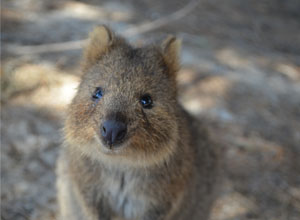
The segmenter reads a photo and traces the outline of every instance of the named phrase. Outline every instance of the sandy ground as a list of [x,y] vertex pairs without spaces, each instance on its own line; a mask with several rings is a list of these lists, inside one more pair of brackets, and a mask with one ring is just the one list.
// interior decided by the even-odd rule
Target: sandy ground
[[[180,100],[191,113],[205,121],[214,139],[222,144],[224,164],[223,168],[224,180],[211,216],[211,220],[242,220],[246,219],[275,220],[300,220],[300,1],[296,0],[227,0],[202,0],[189,15],[167,25],[149,32],[130,37],[132,41],[145,42],[172,33],[183,39],[182,63],[183,67],[178,76],[179,92]],[[153,0],[105,1],[87,0],[83,1],[49,0],[12,0],[2,1],[1,10],[1,61],[1,218],[6,220],[31,219],[55,219],[56,206],[55,191],[55,163],[62,138],[61,132],[66,106],[72,98],[79,80],[80,71],[79,64],[81,50],[77,45],[58,51],[50,51],[55,43],[82,40],[95,25],[106,23],[120,34],[135,26],[167,15],[187,5],[187,1],[163,1]],[[51,45],[43,52],[37,45]]]

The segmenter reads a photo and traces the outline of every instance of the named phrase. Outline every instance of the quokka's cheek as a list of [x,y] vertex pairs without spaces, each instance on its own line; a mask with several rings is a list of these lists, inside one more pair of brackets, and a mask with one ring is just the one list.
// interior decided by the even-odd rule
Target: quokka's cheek
[[80,145],[88,143],[93,141],[96,133],[96,129],[94,128],[94,124],[95,123],[90,120],[82,121],[78,118],[74,120],[74,117],[69,117],[66,121],[65,123],[64,132],[67,142],[74,144],[78,144]]

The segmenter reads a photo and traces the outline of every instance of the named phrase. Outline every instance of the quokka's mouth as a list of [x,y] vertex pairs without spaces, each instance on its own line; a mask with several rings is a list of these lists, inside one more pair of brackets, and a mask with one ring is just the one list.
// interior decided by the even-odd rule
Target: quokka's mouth
[[95,135],[95,138],[97,142],[100,146],[99,147],[102,152],[106,154],[118,154],[122,152],[127,146],[128,138],[123,139],[122,141],[116,142],[113,144],[105,142],[102,138],[97,135]]

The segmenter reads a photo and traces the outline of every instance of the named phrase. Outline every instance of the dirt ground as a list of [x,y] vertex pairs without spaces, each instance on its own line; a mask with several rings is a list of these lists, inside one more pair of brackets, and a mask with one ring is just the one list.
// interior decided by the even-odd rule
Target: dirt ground
[[[222,150],[224,180],[218,197],[214,205],[211,220],[241,220],[248,219],[271,220],[300,220],[300,0],[200,0],[196,7],[185,16],[164,26],[130,37],[131,41],[146,42],[167,34],[175,34],[183,40],[182,61],[182,69],[178,76],[180,102],[193,114],[206,122],[213,138],[221,144]],[[58,46],[57,50],[52,49],[57,43],[78,41],[86,38],[89,31],[97,24],[107,24],[120,34],[133,27],[163,17],[188,5],[188,1],[170,0],[164,1],[152,0],[104,1],[88,0],[77,1],[57,0],[7,0],[1,2],[1,184],[1,219],[9,220],[30,219],[54,219],[57,208],[55,196],[55,163],[62,138],[61,132],[66,106],[72,98],[79,80],[81,48],[76,44],[68,43]]]

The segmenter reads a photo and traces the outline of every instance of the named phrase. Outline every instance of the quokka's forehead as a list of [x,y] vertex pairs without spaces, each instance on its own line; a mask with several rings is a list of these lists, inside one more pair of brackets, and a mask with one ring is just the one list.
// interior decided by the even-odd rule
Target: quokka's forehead
[[113,71],[120,70],[132,70],[140,72],[144,72],[144,73],[163,68],[165,68],[165,65],[162,54],[154,47],[134,48],[129,47],[125,49],[123,48],[114,50],[104,56],[100,62],[107,67],[105,68],[111,68],[115,70]]
[[93,79],[96,81],[100,80],[108,84],[117,82],[124,83],[150,83],[154,80],[160,80],[167,79],[167,75],[165,73],[165,68],[162,66],[157,65],[159,64],[149,66],[145,63],[134,64],[129,62],[123,62],[116,64],[108,64],[104,63],[100,64],[92,71],[94,73],[91,75],[97,75],[98,80]]

